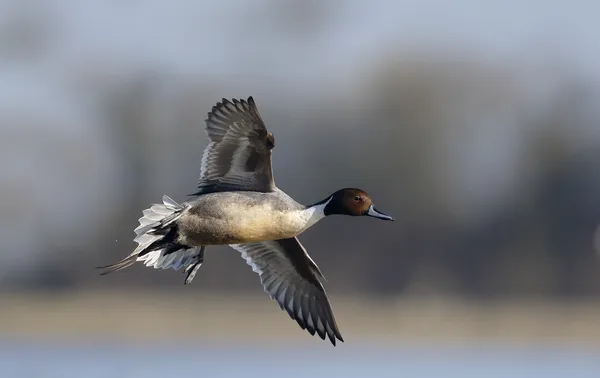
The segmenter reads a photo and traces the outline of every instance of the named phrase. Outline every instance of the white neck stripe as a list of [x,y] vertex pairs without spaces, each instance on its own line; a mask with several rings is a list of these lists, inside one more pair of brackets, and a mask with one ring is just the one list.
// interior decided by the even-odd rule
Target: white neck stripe
[[333,197],[332,195],[328,200],[320,204],[315,205],[303,210],[307,217],[307,221],[305,225],[304,230],[310,227],[325,217],[324,209],[332,199]]

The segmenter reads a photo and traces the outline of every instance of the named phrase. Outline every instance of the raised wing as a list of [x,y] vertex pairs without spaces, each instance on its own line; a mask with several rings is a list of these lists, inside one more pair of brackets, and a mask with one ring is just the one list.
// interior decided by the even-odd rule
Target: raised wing
[[297,238],[290,238],[255,243],[230,245],[231,247],[241,252],[242,256],[259,276],[265,290],[272,299],[276,300],[282,310],[286,310],[290,317],[296,321],[302,329],[306,329],[312,336],[316,333],[324,340],[326,335],[335,347],[336,339],[344,341],[338,328],[326,293],[319,279],[322,275],[317,266],[308,255],[306,251]]
[[249,96],[248,100],[224,99],[213,107],[206,120],[206,130],[210,142],[204,152],[201,163],[201,172],[196,195],[220,191],[248,191],[269,192],[274,190],[275,186],[273,178],[271,160],[271,152],[275,143],[273,135],[268,132],[260,116],[253,98]]

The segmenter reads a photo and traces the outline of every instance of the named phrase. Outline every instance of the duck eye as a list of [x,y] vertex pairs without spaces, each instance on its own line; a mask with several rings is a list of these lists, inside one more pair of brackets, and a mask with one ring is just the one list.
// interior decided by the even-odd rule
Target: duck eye
[[359,200],[360,202],[361,198],[360,196],[356,196],[355,198],[354,196],[354,200],[358,202]]

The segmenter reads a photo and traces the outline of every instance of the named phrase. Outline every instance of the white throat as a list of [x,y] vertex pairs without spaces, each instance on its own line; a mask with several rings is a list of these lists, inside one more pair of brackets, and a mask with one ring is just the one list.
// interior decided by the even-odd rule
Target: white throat
[[317,205],[312,206],[306,209],[302,210],[302,216],[306,222],[304,226],[302,231],[307,229],[325,217],[324,209],[334,196],[332,196],[326,201]]

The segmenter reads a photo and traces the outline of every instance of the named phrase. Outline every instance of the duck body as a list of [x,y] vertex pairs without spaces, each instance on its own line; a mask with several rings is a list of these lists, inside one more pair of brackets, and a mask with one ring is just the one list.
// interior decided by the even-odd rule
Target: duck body
[[291,238],[300,234],[319,220],[324,217],[322,208],[317,207],[308,207],[300,204],[280,190],[266,193],[245,191],[211,193],[202,195],[188,205],[178,222],[178,239],[181,244],[198,246],[207,245],[224,245]]

